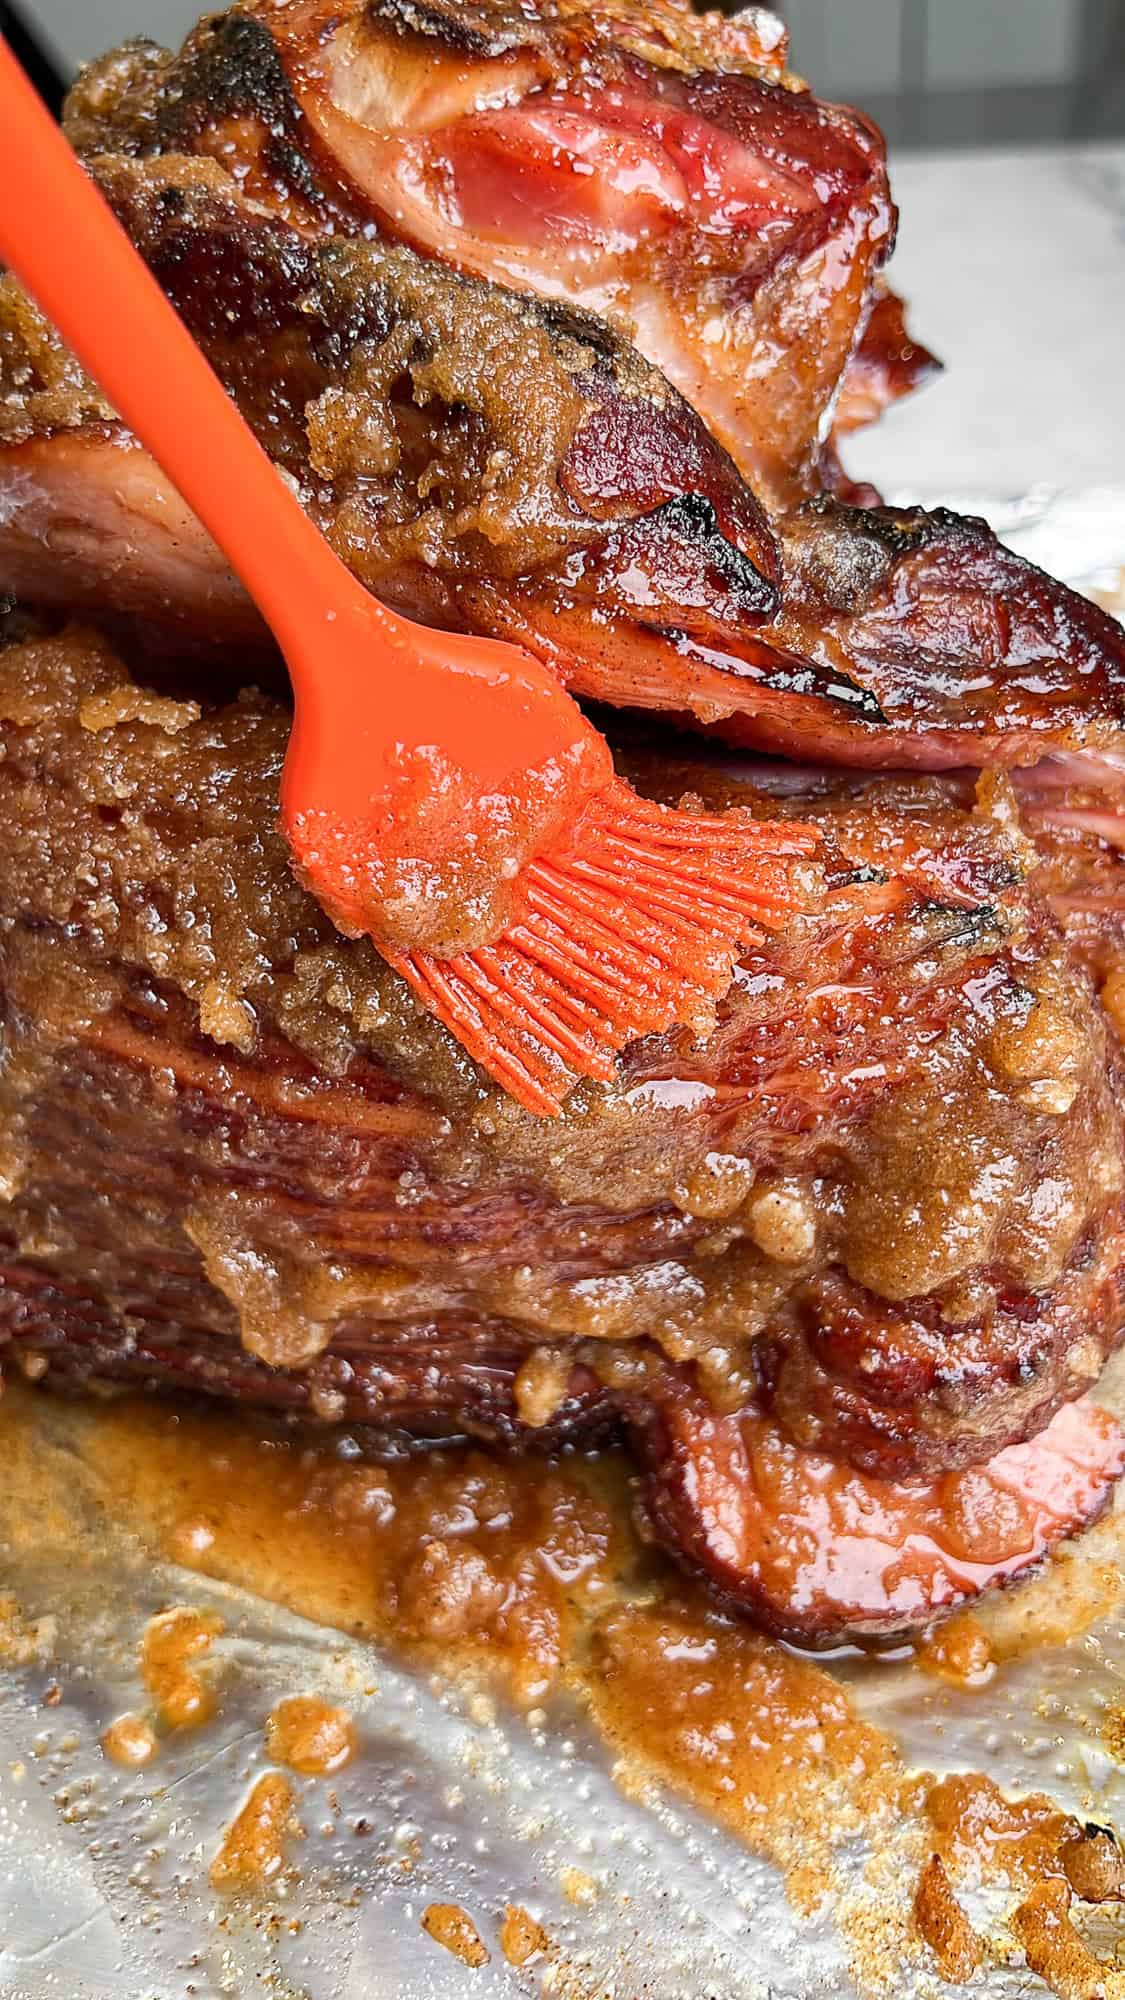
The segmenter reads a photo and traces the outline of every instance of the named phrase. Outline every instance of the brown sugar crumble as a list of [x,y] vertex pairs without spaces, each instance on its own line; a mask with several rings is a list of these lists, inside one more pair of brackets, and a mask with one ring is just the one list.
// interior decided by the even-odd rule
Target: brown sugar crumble
[[592,1906],[597,1899],[598,1889],[596,1881],[586,1872],[574,1866],[565,1866],[560,1873],[560,1885],[567,1900],[576,1907],[585,1908]]
[[435,1903],[427,1906],[421,1918],[422,1927],[433,1939],[470,1968],[478,1969],[489,1963],[490,1955],[471,1917],[460,1905],[448,1903]]

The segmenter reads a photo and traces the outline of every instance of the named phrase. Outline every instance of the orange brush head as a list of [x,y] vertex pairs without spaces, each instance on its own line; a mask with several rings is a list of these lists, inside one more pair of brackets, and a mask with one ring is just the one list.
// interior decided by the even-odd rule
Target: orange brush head
[[351,583],[352,601],[322,632],[308,671],[297,677],[298,707],[282,788],[283,823],[300,876],[344,931],[367,934],[472,1055],[530,1111],[555,1116],[578,1075],[610,1080],[616,1052],[628,1041],[681,1023],[706,1030],[743,946],[781,922],[793,904],[791,864],[816,846],[812,832],[738,811],[717,815],[677,811],[643,800],[614,775],[609,748],[547,669],[515,647],[417,628],[388,646],[384,611]]
[[539,1115],[557,1115],[577,1076],[612,1080],[615,1053],[630,1041],[681,1022],[706,1032],[744,946],[782,921],[793,906],[789,862],[812,851],[816,838],[802,827],[755,821],[747,814],[699,815],[658,807],[617,781],[590,800],[569,840],[528,865],[519,887],[526,911],[494,945],[443,961],[421,952],[392,959],[422,999],[517,1100]]

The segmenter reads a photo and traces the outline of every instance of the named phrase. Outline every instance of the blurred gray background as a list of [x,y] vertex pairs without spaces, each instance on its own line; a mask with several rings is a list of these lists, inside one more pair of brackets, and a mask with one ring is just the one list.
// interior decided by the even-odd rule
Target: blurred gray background
[[[1005,143],[1125,134],[1125,0],[783,0],[777,8],[791,28],[793,66],[825,96],[858,101],[882,124],[892,145],[902,147]],[[15,9],[39,28],[62,65],[68,68],[139,30],[174,43],[203,9],[203,0],[14,0]]]

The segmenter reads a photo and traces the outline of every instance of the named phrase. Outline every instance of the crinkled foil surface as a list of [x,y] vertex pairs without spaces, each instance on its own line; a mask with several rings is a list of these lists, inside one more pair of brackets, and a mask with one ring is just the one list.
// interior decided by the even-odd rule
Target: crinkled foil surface
[[[674,1799],[638,1799],[615,1784],[610,1755],[579,1714],[561,1704],[529,1718],[512,1715],[243,1593],[153,1561],[90,1500],[75,1500],[85,1560],[73,1562],[74,1525],[29,1536],[0,1477],[0,1587],[17,1595],[24,1617],[56,1620],[50,1660],[0,1671],[0,1991],[7,2000],[170,2000],[263,1994],[286,2000],[441,2000],[554,1992],[578,2000],[802,2000],[877,1991],[896,1996],[952,1993],[932,1974],[877,1962],[871,1987],[856,1986],[834,1909],[797,1917],[774,1870]],[[860,1713],[889,1731],[918,1770],[981,1769],[1010,1791],[1047,1790],[1064,1808],[1125,1832],[1125,1771],[1104,1746],[1105,1710],[1125,1702],[1125,1630],[1120,1613],[1080,1636],[1008,1662],[985,1689],[970,1693],[923,1675],[911,1661],[838,1661]],[[293,1780],[307,1837],[299,1878],[253,1908],[215,1899],[206,1869],[233,1807],[262,1761],[262,1717],[280,1696],[313,1685],[352,1712],[363,1753],[330,1783],[339,1809],[326,1814],[324,1780]],[[148,1772],[118,1769],[98,1749],[106,1724],[138,1701],[137,1644],[146,1618],[169,1602],[217,1608],[226,1626],[222,1708],[203,1730],[174,1733]],[[1020,552],[1111,602],[1124,598],[1125,489],[1002,500],[965,493],[953,503],[986,514]],[[546,1968],[515,1970],[494,1947],[489,1965],[472,1971],[421,1934],[421,1910],[439,1899],[489,1913],[526,1901],[557,1946]],[[64,1488],[74,1429],[41,1400],[44,1474]],[[997,1998],[1046,1990],[1017,1964],[976,1979],[972,1991]],[[1125,1512],[1096,1529],[1100,1561],[1125,1562]],[[1100,1952],[1125,1964],[1125,1918],[1119,1910],[1094,1933]],[[847,1855],[858,1885],[872,1855],[858,1834]],[[1004,1915],[985,1895],[972,1911],[980,1925]],[[576,1901],[563,1892],[575,1869],[591,1894]],[[1120,1369],[1102,1392],[1125,1408]]]

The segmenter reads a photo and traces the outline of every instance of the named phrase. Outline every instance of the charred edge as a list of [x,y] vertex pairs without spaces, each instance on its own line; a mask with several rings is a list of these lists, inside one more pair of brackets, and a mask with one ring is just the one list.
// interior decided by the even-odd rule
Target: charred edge
[[827,669],[806,660],[778,655],[778,664],[763,676],[763,685],[780,693],[817,696],[837,704],[846,710],[850,719],[876,726],[886,726],[888,719],[876,696],[838,669]]
[[930,509],[919,507],[893,508],[883,505],[868,507],[852,505],[827,492],[808,499],[796,510],[798,521],[821,520],[857,545],[877,549],[893,559],[903,558],[939,544],[964,548],[975,547],[993,550],[1029,571],[1034,568],[1005,548],[985,518],[961,514],[943,506]]
[[535,318],[553,338],[571,338],[593,351],[597,361],[606,365],[606,373],[610,378],[623,353],[623,343],[605,322],[584,309],[559,299],[524,300],[530,306]]
[[211,22],[205,43],[177,71],[158,121],[158,139],[164,148],[200,120],[210,121],[216,116],[257,116],[277,140],[293,134],[301,118],[273,38],[266,26],[235,9]]
[[[925,898],[918,903],[919,914],[934,921],[942,933],[934,941],[942,951],[971,952],[987,946],[994,948],[1010,934],[1011,924],[994,904],[983,903],[968,909],[933,898]],[[1018,877],[1013,877],[1013,885],[1018,884]]]
[[478,11],[477,24],[437,4],[425,4],[425,0],[367,0],[364,19],[373,27],[389,27],[396,33],[414,33],[441,44],[452,52],[478,57],[503,56],[528,45],[529,37],[512,26],[505,29],[495,25],[486,28]]
[[[836,703],[846,710],[849,719],[885,726],[887,719],[875,696],[842,673],[800,656],[787,654],[768,648],[768,656],[776,663],[761,672],[757,679],[761,686],[783,693],[809,697]],[[682,627],[663,625],[657,628],[665,639],[678,648],[691,648],[692,635]],[[745,675],[746,663],[743,659],[733,662],[728,670],[740,679]],[[724,672],[719,657],[709,656],[709,665]],[[753,654],[754,665],[762,665],[761,654]]]
[[745,554],[722,534],[713,502],[699,492],[690,492],[673,497],[657,509],[651,518],[679,539],[699,545],[729,589],[742,600],[747,609],[763,615],[774,616],[780,607],[780,594],[776,585],[761,573]]
[[[383,337],[377,318],[370,334],[362,314],[357,312],[354,295],[356,286],[371,283],[370,256],[376,249],[388,270],[399,261],[415,283],[421,275],[434,286],[487,300],[501,295],[513,316],[545,331],[554,345],[569,340],[593,354],[593,365],[571,374],[575,389],[594,398],[619,390],[618,371],[637,357],[604,321],[585,310],[561,300],[542,299],[519,293],[448,266],[435,264],[382,235],[360,241],[341,236],[329,240],[320,250],[321,268],[326,284],[332,284],[334,303],[345,325],[349,321],[358,329],[352,338]],[[645,370],[651,379],[654,405],[658,395],[669,398],[668,385],[652,370]],[[671,393],[673,407],[680,400]]]
[[849,505],[832,494],[820,494],[803,503],[797,510],[798,520],[825,520],[833,527],[859,540],[876,544],[897,557],[915,552],[947,534],[952,527],[969,525],[990,534],[986,523],[974,520],[970,523],[946,509],[927,511],[923,509],[897,510],[883,507],[867,508]]
[[323,208],[323,190],[308,158],[295,141],[289,136],[271,131],[263,149],[263,160],[267,169],[308,203],[312,209]]
[[887,870],[875,864],[864,863],[839,873],[833,872],[825,877],[833,889],[846,887],[869,886],[885,886],[891,879]]

